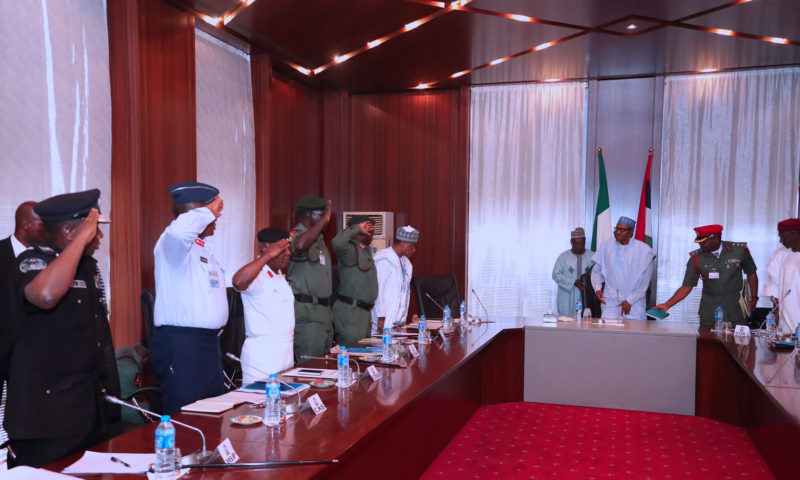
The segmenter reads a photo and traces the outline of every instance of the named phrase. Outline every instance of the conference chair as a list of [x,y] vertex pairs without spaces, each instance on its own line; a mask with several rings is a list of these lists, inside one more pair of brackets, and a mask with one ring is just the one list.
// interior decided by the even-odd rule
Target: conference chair
[[589,307],[593,317],[598,319],[601,315],[601,304],[591,284],[591,272],[594,264],[581,276],[584,286],[582,290],[583,305],[584,309]]
[[143,289],[140,294],[140,300],[145,328],[145,332],[148,345],[152,344],[151,340],[155,330],[154,323],[154,313],[155,291],[151,289]]
[[229,314],[227,323],[223,328],[220,337],[220,344],[222,355],[223,369],[228,377],[235,382],[241,383],[241,368],[238,362],[231,359],[226,356],[228,352],[240,357],[242,348],[246,335],[243,306],[241,294],[232,287],[228,287],[226,290],[229,308]]
[[[436,303],[442,306],[449,305],[452,313],[453,318],[458,318],[460,314],[459,309],[460,299],[457,282],[455,275],[450,274],[448,275],[432,275],[414,276],[411,281],[411,285],[415,293],[420,314],[423,314],[430,318],[442,318],[442,310]],[[428,298],[426,294],[430,295],[435,301],[435,303]]]

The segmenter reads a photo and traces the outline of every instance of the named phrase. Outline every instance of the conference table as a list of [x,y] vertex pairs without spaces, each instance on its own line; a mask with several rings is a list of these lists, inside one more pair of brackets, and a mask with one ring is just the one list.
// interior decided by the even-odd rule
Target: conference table
[[[278,430],[260,425],[248,427],[231,424],[231,417],[246,414],[262,415],[263,410],[244,404],[218,415],[179,413],[175,418],[204,430],[210,449],[228,437],[242,462],[313,460],[338,460],[338,463],[254,469],[193,469],[187,479],[256,478],[284,478],[291,479],[363,477],[418,478],[481,405],[524,400],[523,386],[531,371],[526,368],[526,338],[541,323],[540,319],[491,316],[491,322],[465,328],[443,340],[436,336],[432,344],[423,346],[417,359],[405,354],[408,368],[378,368],[384,377],[375,382],[367,375],[349,389],[311,389],[303,397],[317,393],[328,409],[317,416],[307,407]],[[800,362],[787,351],[775,351],[761,338],[737,339],[732,334],[716,335],[704,327],[650,322],[654,331],[675,332],[682,342],[688,334],[696,344],[694,399],[694,413],[745,428],[777,479],[797,477],[796,458],[800,458]],[[98,452],[152,453],[155,424],[149,424],[91,448]],[[177,427],[177,445],[184,454],[201,448],[199,434]],[[77,453],[47,467],[57,472],[81,457]],[[335,361],[310,360],[302,366],[335,369]],[[578,334],[607,335],[611,327],[593,326]],[[86,479],[120,478],[120,475],[80,475]],[[576,352],[564,349],[557,354],[567,358]],[[630,335],[642,335],[642,327],[634,327]],[[604,338],[598,337],[593,343],[601,344]]]

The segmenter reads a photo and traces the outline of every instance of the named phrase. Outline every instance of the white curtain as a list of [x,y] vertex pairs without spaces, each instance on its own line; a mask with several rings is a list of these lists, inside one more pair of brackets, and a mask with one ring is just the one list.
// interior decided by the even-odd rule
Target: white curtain
[[[766,280],[765,266],[773,251],[779,247],[776,222],[796,215],[800,152],[800,68],[793,68],[675,77],[668,78],[665,85],[662,148],[659,256],[658,265],[658,302],[666,301],[682,283],[689,252],[695,249],[693,226],[719,224],[724,225],[723,240],[747,242],[759,270],[760,285]],[[671,319],[696,321],[701,289],[700,283],[688,298],[673,308]]]
[[[586,126],[586,85],[582,83],[559,83],[477,87],[471,90],[468,265],[469,289],[475,288],[490,314],[538,316],[553,307],[554,284],[551,278],[553,265],[559,253],[570,248],[570,231],[581,224],[583,217],[585,130]],[[472,314],[479,311],[472,296],[469,309]]]
[[[0,189],[3,199],[0,205],[0,238],[13,233],[15,208],[26,200],[38,201],[53,195],[95,188],[101,189],[100,207],[105,214],[110,212],[111,186],[111,110],[106,5],[104,0],[39,0],[26,2],[0,1],[0,100]],[[100,227],[106,236],[101,242],[101,249],[95,253],[105,278],[109,279],[109,227]]]
[[226,283],[230,286],[233,274],[243,265],[253,259],[255,228],[255,151],[254,120],[249,56],[199,30],[195,30],[196,46],[196,112],[197,134],[197,180],[218,187],[224,202],[223,216],[217,221],[216,235],[207,239],[207,247],[219,261],[226,274]]

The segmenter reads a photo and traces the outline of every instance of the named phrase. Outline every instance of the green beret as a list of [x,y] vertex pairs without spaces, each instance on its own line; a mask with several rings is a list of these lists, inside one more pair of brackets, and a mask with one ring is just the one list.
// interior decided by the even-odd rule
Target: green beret
[[348,227],[368,221],[374,225],[375,225],[375,220],[370,217],[366,215],[355,215],[351,217],[350,217],[347,223]]
[[301,198],[296,204],[296,208],[298,212],[314,211],[323,210],[327,207],[327,202],[323,199],[319,197],[311,195],[306,195]]

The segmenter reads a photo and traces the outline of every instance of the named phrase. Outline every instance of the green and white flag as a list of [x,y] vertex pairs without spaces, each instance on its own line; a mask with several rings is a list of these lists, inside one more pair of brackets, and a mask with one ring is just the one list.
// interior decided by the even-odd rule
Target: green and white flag
[[597,246],[606,240],[612,237],[610,205],[608,191],[607,179],[602,152],[602,148],[598,148],[598,164],[599,186],[592,236],[591,247],[591,251],[597,251]]

